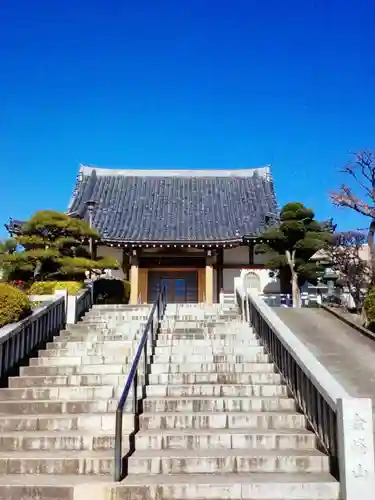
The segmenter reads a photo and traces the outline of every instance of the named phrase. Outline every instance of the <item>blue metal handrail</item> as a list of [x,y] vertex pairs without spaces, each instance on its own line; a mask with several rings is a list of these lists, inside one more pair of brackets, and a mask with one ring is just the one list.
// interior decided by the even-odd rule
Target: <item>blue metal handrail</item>
[[[114,479],[117,483],[123,479],[123,469],[122,465],[123,461],[122,450],[122,433],[123,413],[126,402],[128,398],[131,387],[133,387],[133,411],[136,420],[139,412],[137,393],[138,385],[138,366],[143,352],[144,358],[144,378],[142,386],[142,397],[145,397],[145,388],[148,382],[148,361],[147,357],[149,340],[151,343],[152,354],[156,344],[156,335],[160,329],[161,323],[165,313],[167,302],[166,290],[164,286],[160,291],[152,308],[145,327],[133,361],[131,367],[127,380],[116,410],[115,435],[115,468]],[[155,311],[156,313],[156,324],[155,321]]]

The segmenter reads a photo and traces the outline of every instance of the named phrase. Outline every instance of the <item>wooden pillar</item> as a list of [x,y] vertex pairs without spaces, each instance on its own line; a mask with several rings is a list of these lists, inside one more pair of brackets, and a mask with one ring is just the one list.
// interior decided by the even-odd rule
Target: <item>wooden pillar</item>
[[205,284],[205,295],[206,303],[208,304],[212,304],[213,302],[213,258],[211,254],[211,253],[210,249],[207,253],[206,258],[206,263]]
[[255,247],[254,243],[249,243],[248,249],[249,253],[249,265],[253,265],[254,263],[254,253]]
[[218,252],[217,253],[217,261],[216,259],[217,264],[216,268],[217,274],[217,301],[219,304],[220,300],[220,294],[223,288],[223,248],[219,248]]
[[138,256],[136,250],[133,250],[130,260],[131,267],[130,268],[130,288],[131,286],[130,295],[130,304],[134,305],[138,304],[139,286],[139,261]]
[[130,258],[124,248],[123,253],[122,268],[124,275],[125,280],[130,281]]

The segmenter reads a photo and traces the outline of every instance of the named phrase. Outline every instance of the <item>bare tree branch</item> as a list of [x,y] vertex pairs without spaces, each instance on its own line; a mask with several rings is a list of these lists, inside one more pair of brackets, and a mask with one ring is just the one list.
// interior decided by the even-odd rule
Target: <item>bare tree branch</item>
[[[367,236],[367,242],[369,247],[372,272],[372,282],[375,283],[375,244],[374,240],[375,236],[375,152],[370,150],[365,150],[354,154],[354,159],[342,171],[349,175],[356,183],[360,188],[362,192],[362,196],[356,196],[350,186],[344,184],[340,187],[339,191],[330,193],[330,197],[333,204],[337,206],[349,208],[360,214],[370,218]],[[369,203],[364,200],[369,198]]]
[[368,262],[360,256],[367,239],[367,235],[362,232],[354,231],[335,233],[332,244],[328,246],[327,251],[332,268],[339,273],[339,284],[347,288],[350,292],[354,300],[357,310],[361,309],[362,301],[362,291],[369,283],[371,276],[371,269]]
[[344,207],[350,208],[363,215],[369,217],[375,217],[375,206],[371,206],[362,200],[355,196],[350,187],[346,185],[341,185],[339,192],[332,192],[330,195],[332,201],[334,205]]

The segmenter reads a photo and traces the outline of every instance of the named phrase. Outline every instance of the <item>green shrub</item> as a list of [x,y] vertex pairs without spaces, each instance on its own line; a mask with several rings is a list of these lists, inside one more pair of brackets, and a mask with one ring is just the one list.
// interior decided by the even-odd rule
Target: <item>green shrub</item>
[[46,282],[40,281],[42,282],[34,282],[29,289],[29,294],[32,295],[50,295],[54,293],[54,283],[56,282]]
[[60,290],[67,289],[70,295],[76,295],[83,286],[82,282],[70,281],[63,282],[63,281],[42,281],[38,282],[34,282],[31,286],[29,290],[29,295],[52,295],[56,290]]
[[79,292],[83,287],[83,283],[78,281],[69,281],[65,282],[56,282],[54,290],[58,290],[67,289],[69,294],[72,295],[77,295]]
[[19,321],[27,316],[31,313],[31,304],[29,298],[24,292],[6,283],[0,283],[0,328],[7,324]]
[[128,298],[126,295],[126,286],[124,282],[117,279],[103,278],[94,281],[93,295],[95,304],[124,304],[128,303]]
[[364,305],[363,306],[365,314],[366,325],[365,326],[373,331],[375,331],[375,288],[371,288],[373,289],[370,289],[364,301]]

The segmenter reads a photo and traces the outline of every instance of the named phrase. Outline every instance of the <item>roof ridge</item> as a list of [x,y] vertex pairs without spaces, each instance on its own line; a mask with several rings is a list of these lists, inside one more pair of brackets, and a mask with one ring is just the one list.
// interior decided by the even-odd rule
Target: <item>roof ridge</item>
[[139,169],[135,168],[131,169],[115,169],[84,165],[79,165],[79,175],[89,176],[95,171],[98,176],[112,176],[135,177],[250,177],[256,174],[265,177],[272,177],[270,164],[262,167],[239,169]]

